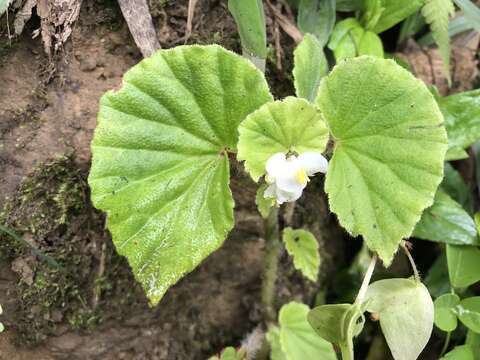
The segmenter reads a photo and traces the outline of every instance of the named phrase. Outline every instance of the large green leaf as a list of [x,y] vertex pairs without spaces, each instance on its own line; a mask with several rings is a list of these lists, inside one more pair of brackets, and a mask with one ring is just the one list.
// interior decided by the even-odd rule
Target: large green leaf
[[94,205],[108,213],[108,226],[118,252],[127,257],[137,280],[141,282],[151,302],[156,305],[168,288],[193,269],[207,256],[221,245],[233,224],[233,201],[229,186],[229,163],[227,153],[236,149],[238,124],[251,112],[272,99],[263,75],[247,60],[218,46],[183,46],[159,52],[135,66],[125,74],[120,91],[106,93],[101,100],[97,127],[92,145],[93,160],[89,180]]
[[307,305],[295,302],[291,302],[281,308],[279,316],[280,332],[280,338],[281,346],[287,360],[301,360],[312,359],[333,360],[337,359],[335,352],[331,344],[317,335],[314,330],[307,321],[307,315],[310,309]]
[[374,27],[373,30],[376,34],[384,31],[392,27],[404,19],[416,12],[423,4],[423,0],[382,0],[381,5],[384,9]]
[[436,299],[434,302],[434,310],[435,308],[434,321],[435,325],[442,330],[448,332],[454,331],[457,327],[458,322],[455,308],[460,302],[460,298],[455,294],[444,294]]
[[480,281],[480,251],[477,247],[471,246],[465,246],[447,245],[447,260],[449,276],[451,284],[455,287],[461,288],[469,286],[479,281]]
[[302,272],[303,275],[315,283],[317,280],[320,263],[319,247],[316,238],[311,232],[301,229],[293,229],[288,227],[283,230],[283,239],[287,252],[293,257],[294,267]]
[[480,139],[480,89],[476,90],[465,92],[444,97],[437,98],[440,109],[444,115],[446,127],[448,133],[449,143],[449,150],[457,148],[463,149],[469,147],[475,142]]
[[265,166],[268,159],[276,153],[281,152],[286,153],[290,151],[300,153],[310,151],[322,153],[325,149],[328,139],[328,130],[320,113],[315,106],[302,99],[287,96],[283,101],[277,101],[266,104],[248,116],[239,126],[238,159],[245,160],[245,168],[256,182],[265,172]]
[[314,36],[310,34],[306,34],[301,42],[294,51],[294,67],[293,72],[295,89],[297,97],[303,97],[309,101],[313,102],[317,95],[320,81],[328,72],[328,64],[323,49]]
[[263,59],[267,58],[266,35],[266,31],[265,18],[262,0],[228,0],[228,8],[235,20],[244,50],[246,50],[248,54],[256,56]]
[[365,302],[367,311],[376,314],[379,319],[382,331],[395,360],[410,360],[417,359],[419,355],[429,340],[433,328],[434,316],[434,305],[426,287],[421,283],[414,280],[406,279],[388,279],[375,282],[370,285],[367,291]]
[[340,63],[322,82],[317,102],[328,124],[335,143],[334,154],[327,173],[326,186],[331,210],[336,213],[342,226],[354,235],[362,235],[370,249],[377,252],[385,264],[389,265],[401,240],[410,236],[424,209],[431,205],[438,185],[443,177],[443,164],[447,140],[442,116],[431,93],[422,82],[391,60],[363,56]]
[[300,0],[298,8],[298,17],[297,21],[299,29],[303,32],[313,34],[317,38],[321,48],[327,43],[334,26],[336,18],[336,0]]
[[416,226],[413,235],[418,238],[457,245],[480,245],[480,241],[477,235],[477,231],[475,223],[471,217],[460,205],[444,192],[439,190],[436,194],[434,204],[429,208],[425,210],[420,221]]
[[480,333],[480,296],[473,297],[467,298],[461,301],[459,306],[457,306],[457,313],[459,318],[461,322],[471,330],[477,333]]
[[439,360],[474,360],[474,354],[472,348],[468,345],[464,345],[460,346],[456,346],[453,350],[449,352],[443,357]]

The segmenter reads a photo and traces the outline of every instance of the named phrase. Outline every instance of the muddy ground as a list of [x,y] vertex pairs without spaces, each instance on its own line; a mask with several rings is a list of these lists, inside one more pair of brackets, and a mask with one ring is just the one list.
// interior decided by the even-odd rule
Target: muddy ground
[[[32,33],[40,24],[34,12],[21,36],[8,39],[5,16],[0,19],[0,207],[0,223],[22,236],[23,242],[5,234],[0,235],[0,303],[5,311],[1,318],[7,330],[0,335],[0,359],[204,359],[228,345],[237,346],[261,324],[260,287],[264,245],[261,219],[254,205],[255,188],[239,167],[234,166],[232,186],[236,201],[236,226],[222,248],[211,256],[196,270],[171,289],[156,308],[150,308],[138,284],[134,281],[126,261],[115,254],[102,214],[92,207],[86,182],[90,158],[89,145],[95,125],[99,98],[107,90],[118,86],[125,71],[141,59],[115,1],[84,1],[70,39],[50,58],[45,53],[40,38],[32,39]],[[307,227],[315,233],[319,241],[323,261],[318,284],[309,283],[293,270],[286,255],[282,254],[278,305],[294,299],[312,303],[319,289],[325,294],[335,292],[334,275],[350,261],[361,245],[359,240],[348,239],[328,210],[320,181],[316,180],[309,190],[308,202],[299,201],[293,225]],[[226,1],[200,0],[193,20],[193,32],[187,43],[219,43],[230,49],[239,51],[239,42],[234,23],[226,8]],[[266,74],[276,98],[293,94],[290,72],[294,42],[281,28],[267,7],[267,21],[271,50]],[[184,43],[188,1],[149,0],[160,44],[166,48]],[[471,88],[477,77],[475,57],[477,47],[457,46],[463,60],[453,61],[455,91]],[[413,64],[418,61],[418,75],[446,91],[444,81],[435,69],[436,53],[410,46],[402,53]]]

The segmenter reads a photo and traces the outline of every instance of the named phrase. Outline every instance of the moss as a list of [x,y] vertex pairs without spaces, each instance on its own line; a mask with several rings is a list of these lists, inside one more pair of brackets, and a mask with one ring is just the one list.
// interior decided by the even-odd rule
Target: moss
[[[104,229],[104,216],[92,208],[89,199],[86,170],[79,169],[73,155],[65,155],[37,166],[23,182],[0,214],[0,222],[13,230],[36,249],[33,253],[31,247],[6,235],[0,234],[0,256],[7,261],[20,263],[31,270],[26,277],[20,271],[16,288],[18,297],[13,326],[19,335],[18,342],[24,345],[33,345],[65,328],[91,332],[103,320],[114,318],[119,319],[136,307],[146,305],[145,297],[133,278],[125,259],[116,255],[110,240]],[[45,261],[45,257],[53,259],[59,266]]]

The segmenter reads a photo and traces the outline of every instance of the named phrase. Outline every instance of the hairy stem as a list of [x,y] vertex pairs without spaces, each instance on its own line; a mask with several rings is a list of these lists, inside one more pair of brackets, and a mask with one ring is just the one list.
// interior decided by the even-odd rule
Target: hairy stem
[[281,249],[281,245],[279,237],[278,212],[278,208],[273,207],[270,212],[268,218],[264,220],[266,248],[263,273],[261,293],[261,297],[264,310],[265,321],[268,323],[272,323],[276,321],[275,300],[275,285],[277,277],[278,265],[278,260]]
[[420,282],[421,280],[419,273],[413,258],[408,248],[405,243],[405,241],[402,241],[401,246],[409,260],[410,263],[413,271],[414,273],[414,277],[417,282]]
[[377,260],[377,255],[373,254],[372,258],[368,267],[360,288],[356,299],[355,302],[357,304],[362,304],[364,301],[368,286],[369,286],[371,278],[373,274]]

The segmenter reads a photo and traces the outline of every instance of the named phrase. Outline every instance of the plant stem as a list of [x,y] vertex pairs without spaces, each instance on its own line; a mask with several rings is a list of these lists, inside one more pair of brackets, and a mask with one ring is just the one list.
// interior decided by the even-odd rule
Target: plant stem
[[276,321],[275,300],[275,285],[277,277],[278,265],[278,260],[281,249],[281,244],[279,239],[278,208],[273,207],[270,212],[268,218],[264,220],[265,236],[266,248],[264,262],[263,277],[262,282],[261,297],[264,310],[265,323],[272,323]]
[[354,360],[354,357],[352,340],[351,337],[347,342],[340,344],[341,353],[342,357],[342,360]]
[[362,304],[365,298],[366,293],[372,276],[374,271],[377,260],[377,255],[373,254],[372,258],[368,267],[361,286],[356,299],[355,302],[357,304]]
[[401,246],[409,260],[412,267],[414,273],[414,277],[417,282],[420,282],[421,280],[420,276],[413,258],[404,241],[402,241]]
[[451,332],[448,332],[446,336],[444,344],[440,354],[440,358],[445,354],[448,348],[450,342],[451,336]]

